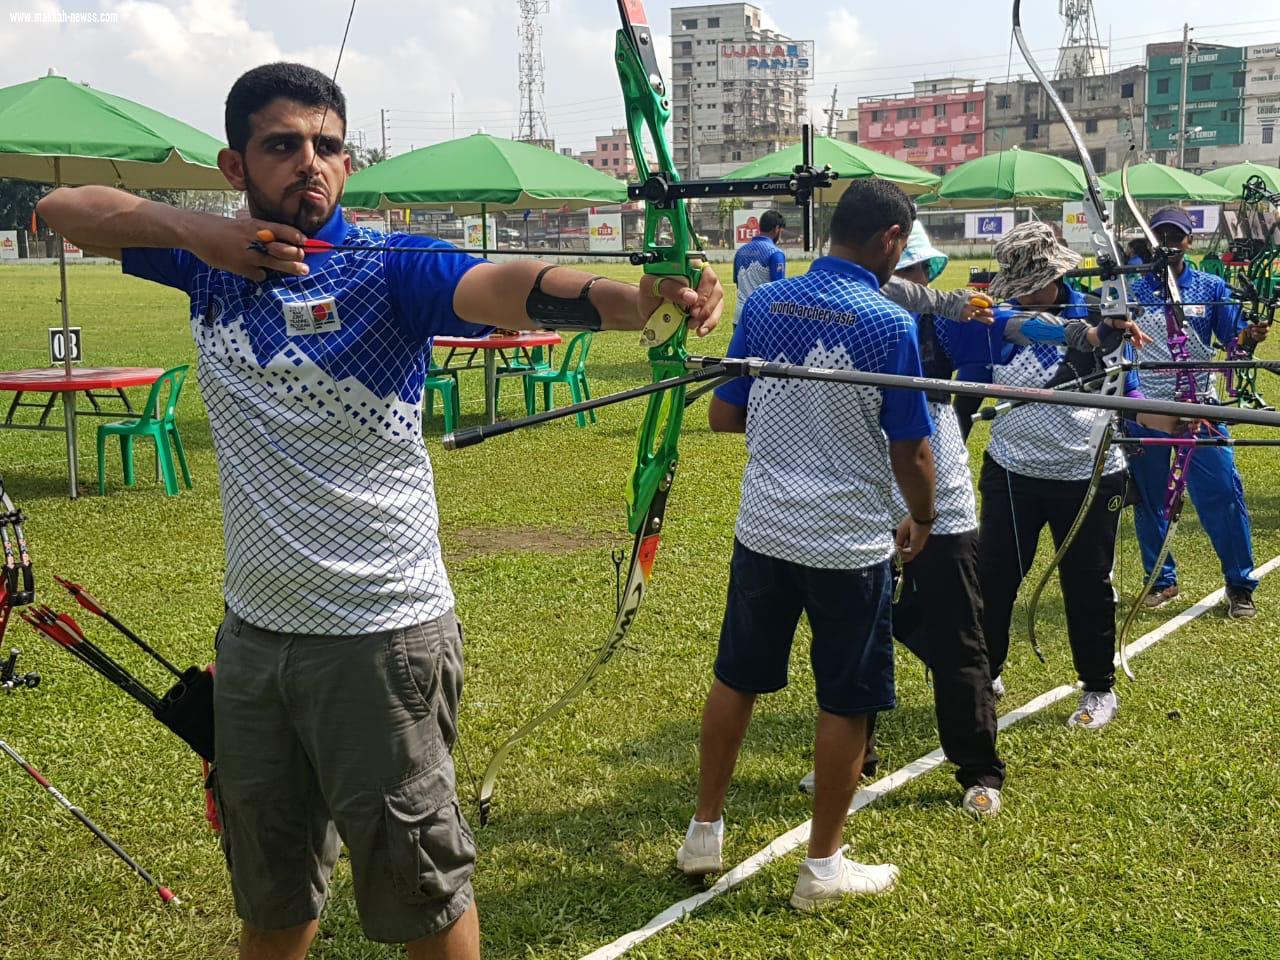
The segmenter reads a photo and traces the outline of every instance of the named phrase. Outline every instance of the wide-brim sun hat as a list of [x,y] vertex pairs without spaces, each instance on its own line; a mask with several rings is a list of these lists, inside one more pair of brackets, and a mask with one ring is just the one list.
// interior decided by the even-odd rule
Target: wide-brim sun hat
[[1050,226],[1042,222],[1033,221],[1017,225],[995,244],[994,252],[1000,267],[999,273],[991,280],[988,292],[997,301],[1016,300],[1039,290],[1079,265],[1083,258],[1060,241]]
[[894,271],[907,269],[925,262],[928,282],[932,282],[944,271],[950,258],[933,246],[923,224],[917,220],[913,224],[906,247]]

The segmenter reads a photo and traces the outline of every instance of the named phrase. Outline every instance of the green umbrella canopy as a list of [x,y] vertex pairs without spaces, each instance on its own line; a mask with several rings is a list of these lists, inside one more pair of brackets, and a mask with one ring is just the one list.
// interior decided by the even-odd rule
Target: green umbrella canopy
[[[995,201],[1029,202],[1042,201],[1081,201],[1087,194],[1086,175],[1081,165],[1071,160],[1052,155],[1013,148],[984,156],[957,166],[945,176],[937,189],[921,204],[963,208],[988,206]],[[1104,188],[1104,199],[1114,199],[1120,192]]]
[[[1173,167],[1149,161],[1130,166],[1128,173],[1129,188],[1133,197],[1138,200],[1179,201],[1231,201],[1236,196],[1228,190],[1205,178]],[[1119,191],[1121,184],[1121,174],[1119,170],[1102,177],[1104,184]]]
[[[926,192],[941,181],[938,176],[884,154],[848,142],[819,136],[815,139],[814,162],[819,168],[829,165],[839,176],[831,188],[822,192],[824,199],[833,199],[841,195],[853,179],[875,177],[896,183],[908,194],[917,195]],[[803,146],[797,143],[751,162],[727,175],[724,179],[738,180],[790,175],[796,166],[802,164]]]
[[52,74],[36,80],[0,89],[0,177],[45,183],[114,185],[130,189],[231,189],[217,167],[217,154],[224,144],[205,133],[147,107]]
[[344,206],[385,210],[403,207],[448,207],[458,214],[478,213],[482,204],[490,211],[505,209],[558,209],[566,205],[574,209],[627,202],[626,184],[571,158],[536,146],[477,133],[471,136],[424,147],[365,168],[349,178],[343,197]]
[[1252,177],[1257,176],[1262,178],[1270,192],[1280,192],[1280,171],[1277,167],[1258,164],[1251,162],[1245,162],[1212,170],[1202,177],[1228,190],[1237,198],[1241,196],[1244,183]]

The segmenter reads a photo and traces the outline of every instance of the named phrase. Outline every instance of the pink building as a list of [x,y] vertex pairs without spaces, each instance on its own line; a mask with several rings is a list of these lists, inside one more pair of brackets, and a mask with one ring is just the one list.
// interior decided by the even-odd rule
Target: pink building
[[915,95],[863,99],[858,104],[859,144],[941,175],[962,163],[984,155],[985,91],[976,89],[973,81],[943,80],[918,82]]
[[636,179],[638,175],[633,159],[627,130],[615,128],[610,135],[596,137],[596,149],[592,151],[584,151],[579,157],[581,162],[617,178],[630,181]]

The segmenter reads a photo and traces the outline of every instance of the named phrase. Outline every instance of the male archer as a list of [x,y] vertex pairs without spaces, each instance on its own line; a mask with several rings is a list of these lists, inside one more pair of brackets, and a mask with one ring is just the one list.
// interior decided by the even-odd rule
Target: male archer
[[[240,221],[177,209],[100,186],[56,190],[40,201],[39,212],[52,227],[85,249],[121,260],[124,272],[187,292],[202,388],[219,465],[226,545],[225,614],[217,649],[215,790],[236,906],[245,926],[239,947],[242,960],[296,960],[305,956],[316,931],[341,839],[349,851],[361,927],[371,940],[407,944],[410,958],[479,956],[479,926],[471,887],[476,845],[456,798],[452,752],[462,683],[462,635],[441,553],[431,465],[421,438],[422,390],[432,336],[482,336],[496,325],[528,329],[551,324],[579,329],[639,329],[665,298],[684,308],[699,335],[712,331],[721,317],[723,290],[708,268],[695,291],[677,277],[630,285],[532,261],[496,265],[464,254],[346,250],[305,259],[299,245],[309,236],[343,247],[449,247],[443,242],[352,227],[337,204],[352,168],[345,144],[346,98],[328,77],[301,64],[277,63],[253,69],[236,80],[226,101],[227,147],[218,162],[231,187],[244,192],[252,219]],[[255,250],[258,230],[276,238]]]

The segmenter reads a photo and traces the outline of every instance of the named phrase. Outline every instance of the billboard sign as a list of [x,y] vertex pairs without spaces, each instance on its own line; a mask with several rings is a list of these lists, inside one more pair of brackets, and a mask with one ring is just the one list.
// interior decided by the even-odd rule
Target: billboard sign
[[780,40],[749,43],[720,43],[717,61],[717,80],[729,81],[761,79],[773,80],[792,79],[812,80],[814,76],[814,41],[785,41]]

